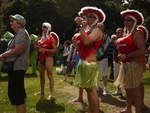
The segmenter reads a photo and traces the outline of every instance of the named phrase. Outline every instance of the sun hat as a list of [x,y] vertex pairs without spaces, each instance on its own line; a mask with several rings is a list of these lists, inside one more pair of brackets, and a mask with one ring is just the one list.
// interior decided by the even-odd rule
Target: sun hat
[[78,11],[78,15],[82,18],[84,18],[86,16],[84,12],[83,11],[80,11],[79,13]]
[[131,9],[130,10],[128,9],[126,10],[121,12],[120,14],[125,18],[127,16],[131,17],[136,23],[136,25],[142,25],[144,21],[144,17],[143,17],[142,13],[139,12],[139,11]]
[[10,15],[9,18],[12,18],[16,20],[21,24],[24,26],[26,24],[26,20],[25,19],[22,15],[18,14],[14,14],[16,15]]
[[9,39],[15,36],[10,32],[9,31],[5,32],[5,34],[3,36],[3,38]]
[[137,30],[139,30],[143,33],[145,38],[145,42],[147,42],[148,36],[149,34],[147,29],[146,28],[146,27],[140,25],[140,26],[137,27]]
[[81,11],[82,12],[86,15],[89,13],[91,13],[95,15],[98,20],[98,22],[104,23],[103,22],[105,21],[106,17],[105,13],[100,9],[96,7],[90,6],[86,6],[82,8]]
[[59,45],[59,39],[58,35],[54,32],[51,32],[50,35],[56,40],[57,48]]
[[31,34],[30,37],[31,42],[32,41],[36,39],[38,36],[34,34]]

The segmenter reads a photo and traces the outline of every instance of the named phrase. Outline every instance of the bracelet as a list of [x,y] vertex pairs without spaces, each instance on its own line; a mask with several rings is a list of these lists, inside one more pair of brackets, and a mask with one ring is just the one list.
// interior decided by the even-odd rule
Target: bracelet
[[78,28],[82,28],[83,27],[82,23],[81,25],[78,25]]

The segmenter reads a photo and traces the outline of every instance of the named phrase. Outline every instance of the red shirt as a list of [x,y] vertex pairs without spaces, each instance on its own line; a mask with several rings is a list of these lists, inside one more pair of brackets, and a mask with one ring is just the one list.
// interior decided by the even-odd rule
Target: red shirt
[[[96,52],[94,46],[94,44],[96,48],[97,48],[101,47],[102,43],[102,39],[97,41],[93,44],[86,46],[84,45],[80,34],[75,40],[75,42],[79,48],[79,55],[82,60],[85,60],[88,56],[92,54],[96,54]],[[89,32],[86,32],[87,35],[89,35]]]
[[[120,54],[128,54],[137,50],[138,49],[134,42],[133,38],[135,33],[136,33],[136,31],[131,34],[123,38],[120,38],[119,41],[118,39],[116,43],[117,45],[118,50]],[[131,58],[129,58],[121,62],[125,62],[123,63],[128,62],[129,62],[133,59]]]

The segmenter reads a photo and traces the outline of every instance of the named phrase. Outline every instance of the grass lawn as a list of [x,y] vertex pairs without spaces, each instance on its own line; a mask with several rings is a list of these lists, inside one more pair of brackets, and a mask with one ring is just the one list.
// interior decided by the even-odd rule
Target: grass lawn
[[[84,90],[84,103],[74,103],[73,104],[72,99],[76,98],[78,94],[78,88],[74,86],[73,85],[74,76],[72,75],[69,77],[67,82],[63,82],[59,81],[65,76],[61,75],[57,75],[55,71],[56,65],[54,68],[55,89],[54,93],[55,99],[49,100],[51,101],[46,100],[49,94],[49,88],[47,76],[46,77],[45,92],[45,96],[34,96],[35,92],[39,91],[40,87],[39,80],[38,71],[36,75],[31,74],[31,71],[30,66],[26,74],[25,79],[25,84],[27,96],[26,102],[27,104],[27,113],[85,113],[87,110],[87,105],[88,107],[86,93]],[[116,88],[113,84],[113,81],[109,80],[108,85],[108,89],[109,93],[106,97],[102,95],[102,91],[103,85],[101,81],[100,82],[100,91],[98,92],[100,100],[100,113],[116,113],[116,111],[121,110],[125,107],[125,103],[121,101],[120,101],[123,96],[118,96],[116,97],[112,95]],[[6,74],[2,74],[2,76],[0,79],[0,113],[15,113],[15,107],[10,105],[10,103],[7,94],[7,79],[8,79]],[[146,72],[144,75],[143,81],[145,88],[145,104],[147,105],[147,109],[142,112],[143,113],[150,113],[150,73]],[[122,91],[124,92],[123,88]]]

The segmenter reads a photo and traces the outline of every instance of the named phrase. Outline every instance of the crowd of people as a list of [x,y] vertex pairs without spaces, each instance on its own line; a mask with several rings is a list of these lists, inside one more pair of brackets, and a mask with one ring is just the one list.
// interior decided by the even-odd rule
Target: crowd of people
[[[146,47],[145,43],[148,37],[148,32],[146,28],[142,25],[144,21],[143,15],[139,11],[135,10],[125,10],[120,13],[124,19],[124,28],[118,27],[115,32],[115,34],[111,35],[110,42],[110,46],[109,51],[107,56],[100,61],[97,61],[97,57],[96,50],[102,47],[102,45],[104,38],[109,38],[104,28],[104,24],[106,16],[102,9],[95,7],[90,6],[86,6],[80,9],[78,14],[79,16],[74,19],[79,29],[78,33],[75,33],[70,42],[69,40],[65,41],[62,47],[62,63],[64,79],[60,81],[66,81],[74,68],[74,75],[75,73],[74,85],[79,88],[79,94],[76,98],[71,101],[76,102],[83,102],[83,90],[85,90],[87,94],[88,104],[88,109],[87,113],[99,113],[99,107],[100,103],[97,91],[99,90],[99,84],[101,75],[104,87],[103,90],[103,95],[107,96],[108,92],[108,68],[110,65],[110,79],[113,79],[117,90],[112,94],[116,96],[122,94],[122,90],[124,87],[126,98],[126,106],[124,110],[116,112],[119,113],[132,113],[132,105],[134,102],[135,108],[135,113],[140,113],[144,106],[144,87],[142,81],[143,74],[146,70],[146,60],[145,55],[146,51]],[[22,15],[17,14],[15,15],[10,15],[10,25],[16,34],[14,36],[9,42],[6,50],[0,53],[0,61],[4,62],[11,61],[15,60],[14,65],[13,71],[8,72],[8,96],[10,100],[11,104],[16,106],[16,113],[26,113],[26,104],[25,100],[26,96],[26,93],[24,85],[24,77],[29,65],[29,60],[32,67],[33,74],[38,70],[40,79],[40,90],[33,95],[44,95],[45,75],[45,71],[47,75],[49,82],[49,94],[46,100],[50,100],[54,98],[54,87],[55,81],[53,75],[53,66],[54,64],[53,55],[57,53],[59,44],[59,39],[58,35],[54,32],[52,32],[52,28],[50,23],[46,22],[42,23],[42,36],[35,36],[31,38],[25,28],[26,20]],[[35,50],[31,52],[30,47],[31,49],[31,43]],[[32,60],[37,59],[39,60]]]

